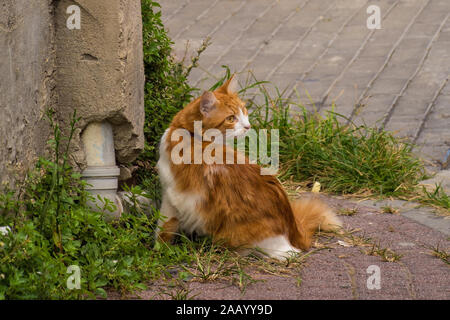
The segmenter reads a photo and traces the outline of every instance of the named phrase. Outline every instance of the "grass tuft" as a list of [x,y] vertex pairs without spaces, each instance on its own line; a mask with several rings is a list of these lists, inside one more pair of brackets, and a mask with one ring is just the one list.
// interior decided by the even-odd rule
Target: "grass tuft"
[[338,210],[337,214],[343,216],[353,216],[357,214],[358,213],[358,209],[356,207],[354,208],[343,208],[339,210]]
[[419,201],[424,204],[429,205],[430,205],[439,209],[445,214],[443,215],[450,215],[450,196],[445,193],[441,185],[436,184],[435,190],[430,192],[431,191],[427,191],[425,187],[421,187],[423,188],[422,190],[423,194]]
[[403,195],[412,192],[418,183],[424,176],[423,162],[413,155],[411,144],[394,136],[392,133],[363,125],[357,126],[352,123],[345,125],[347,119],[338,113],[334,105],[323,116],[314,110],[309,110],[300,102],[296,102],[285,97],[283,92],[265,82],[257,81],[251,74],[242,86],[241,95],[249,99],[250,120],[254,129],[267,129],[270,134],[270,129],[277,129],[279,133],[279,158],[281,165],[279,176],[283,182],[290,179],[299,182],[306,181],[313,182],[318,181],[325,191],[342,194]]
[[400,211],[398,211],[400,210],[390,206],[385,206],[381,208],[381,212],[383,213],[392,214],[396,214],[398,215]]
[[440,259],[447,264],[450,264],[450,256],[449,252],[442,250],[438,247],[440,246],[438,245],[435,247],[431,248],[431,254],[436,257]]
[[381,261],[390,262],[397,262],[401,260],[402,255],[395,252],[392,249],[388,248],[383,248],[378,244],[374,244],[368,249],[363,251],[365,254],[373,256],[378,256],[383,260]]

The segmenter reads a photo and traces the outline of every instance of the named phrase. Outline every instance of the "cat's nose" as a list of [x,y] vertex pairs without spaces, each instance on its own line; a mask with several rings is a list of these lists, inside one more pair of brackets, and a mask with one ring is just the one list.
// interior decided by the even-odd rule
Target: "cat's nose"
[[249,125],[245,125],[244,128],[247,130],[249,130],[251,127],[250,123]]

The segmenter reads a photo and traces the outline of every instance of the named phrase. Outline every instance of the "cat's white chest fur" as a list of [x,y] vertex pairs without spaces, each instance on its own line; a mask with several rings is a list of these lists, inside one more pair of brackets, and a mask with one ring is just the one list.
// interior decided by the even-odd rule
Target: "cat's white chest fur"
[[[163,203],[161,207],[161,214],[169,219],[176,216],[180,223],[180,229],[190,233],[195,232],[201,235],[207,234],[204,227],[205,224],[197,209],[197,205],[201,199],[200,195],[186,192],[177,191],[175,179],[171,169],[171,161],[170,155],[167,151],[167,145],[166,140],[168,133],[167,129],[161,140],[160,149],[160,158],[157,164],[157,167],[162,185],[163,195]],[[281,259],[287,258],[294,253],[301,251],[292,246],[285,235],[281,235],[268,238],[252,245],[258,247],[272,258]]]
[[197,205],[200,200],[200,195],[192,194],[194,193],[181,192],[177,190],[174,176],[171,169],[170,155],[167,151],[167,142],[168,128],[161,139],[160,150],[160,157],[157,166],[163,190],[163,202],[166,201],[170,202],[162,206],[162,209],[171,207],[176,210],[167,210],[161,212],[161,214],[169,219],[174,216],[179,219],[181,229],[190,233],[195,231],[199,234],[205,234],[204,222],[197,209]]

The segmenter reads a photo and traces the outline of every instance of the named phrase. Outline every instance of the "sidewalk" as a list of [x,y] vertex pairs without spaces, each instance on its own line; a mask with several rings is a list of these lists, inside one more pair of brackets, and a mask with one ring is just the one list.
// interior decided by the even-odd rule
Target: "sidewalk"
[[[194,71],[190,78],[190,83],[206,90],[214,82],[214,78],[224,75],[222,65],[229,65],[234,72],[252,70],[258,79],[271,81],[281,89],[287,88],[288,95],[293,95],[295,86],[306,102],[305,91],[309,92],[316,107],[321,111],[328,109],[334,100],[337,105],[337,111],[359,124],[363,121],[369,125],[377,124],[415,141],[419,146],[418,150],[429,163],[429,168],[435,171],[441,170],[450,150],[450,86],[448,79],[450,72],[450,0],[381,0],[377,1],[355,0],[260,0],[256,1],[234,0],[161,0],[163,21],[175,43],[174,52],[180,59],[184,54],[187,40],[190,45],[190,52],[196,49],[207,36],[211,37],[212,43],[202,55],[200,61],[200,68]],[[368,30],[366,21],[369,15],[365,12],[370,3],[378,5],[381,11],[381,30]]]
[[[294,299],[450,299],[450,265],[447,257],[447,262],[433,255],[433,249],[449,252],[450,246],[450,228],[445,229],[446,234],[434,230],[404,216],[407,212],[411,213],[411,207],[397,214],[383,213],[379,205],[375,206],[367,202],[360,203],[337,198],[321,197],[339,212],[354,212],[353,216],[341,216],[346,230],[353,231],[353,241],[345,240],[320,238],[300,269],[294,269],[292,275],[262,273],[256,270],[251,272],[252,278],[262,280],[249,285],[243,294],[237,286],[225,281],[198,282],[194,281],[185,283],[190,298],[199,299],[279,299],[285,300]],[[140,299],[170,299],[179,288],[167,285],[163,280],[150,285],[150,290],[137,294]],[[367,273],[368,266],[378,266],[380,270],[380,289],[369,289],[366,282],[372,273]],[[383,261],[383,249],[388,249],[386,257],[395,261]],[[374,244],[378,254],[371,252]]]

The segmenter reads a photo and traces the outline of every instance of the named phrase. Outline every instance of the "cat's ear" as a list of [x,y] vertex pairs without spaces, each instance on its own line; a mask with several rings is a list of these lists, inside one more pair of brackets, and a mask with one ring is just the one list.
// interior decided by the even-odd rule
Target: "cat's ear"
[[227,94],[236,94],[238,91],[238,82],[237,77],[234,73],[219,89],[220,90]]
[[205,91],[201,97],[200,102],[200,111],[203,116],[207,117],[210,113],[212,111],[216,108],[216,105],[218,101],[213,92],[209,91]]

